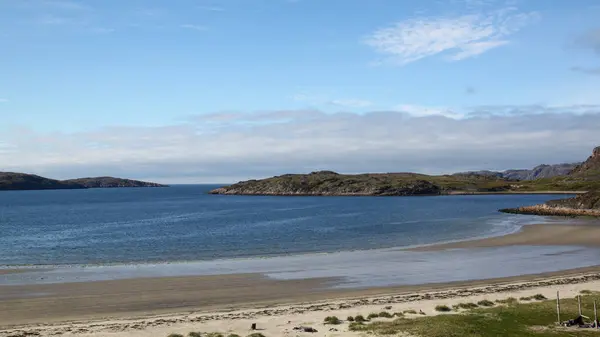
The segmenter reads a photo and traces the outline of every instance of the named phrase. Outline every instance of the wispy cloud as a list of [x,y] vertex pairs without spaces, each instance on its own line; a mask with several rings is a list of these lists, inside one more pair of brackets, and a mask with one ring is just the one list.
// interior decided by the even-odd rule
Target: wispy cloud
[[438,107],[426,106],[407,104],[400,104],[394,108],[394,110],[405,113],[411,116],[415,117],[438,116],[443,116],[448,118],[457,119],[463,118],[467,116],[464,112],[460,112],[447,107]]
[[0,103],[4,103],[9,102],[9,100],[4,98],[0,98]]
[[600,75],[600,67],[582,67],[576,66],[571,68],[572,71],[579,72],[592,75]]
[[364,42],[379,53],[385,55],[386,59],[377,63],[392,63],[402,65],[445,52],[448,60],[457,61],[476,56],[495,48],[508,44],[510,41],[509,37],[520,30],[525,26],[541,16],[536,12],[520,12],[514,7],[508,7],[498,10],[458,16],[418,17],[399,22],[391,26],[380,29],[369,35]]
[[315,105],[329,105],[352,109],[361,108],[366,108],[374,105],[374,103],[368,100],[356,98],[351,98],[331,99],[327,98],[322,95],[317,95],[304,93],[300,93],[291,96],[292,100],[300,102],[304,102]]
[[206,26],[191,24],[184,24],[179,26],[182,28],[198,31],[206,31],[208,28]]
[[197,8],[202,10],[216,12],[221,12],[225,11],[225,8],[218,6],[198,6]]
[[93,8],[81,2],[72,1],[50,0],[45,1],[40,1],[38,4],[43,7],[49,7],[55,9],[64,10],[77,11],[86,10],[90,10]]
[[[596,29],[591,29],[577,37],[574,41],[575,46],[592,51],[600,56],[600,28]],[[574,71],[591,75],[600,75],[600,67],[594,66],[575,66],[570,69]]]
[[367,100],[355,99],[338,99],[336,100],[332,100],[328,102],[331,106],[332,105],[349,108],[365,108],[373,105],[373,102]]

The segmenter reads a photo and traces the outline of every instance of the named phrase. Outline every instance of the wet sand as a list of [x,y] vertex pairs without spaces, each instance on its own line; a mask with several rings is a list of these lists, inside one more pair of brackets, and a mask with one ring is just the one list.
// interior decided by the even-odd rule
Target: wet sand
[[557,225],[545,224],[524,226],[522,230],[516,233],[503,236],[476,240],[434,245],[412,248],[407,250],[414,251],[436,251],[450,249],[484,248],[514,246],[518,245],[525,246],[569,246],[600,247],[600,222],[596,221],[583,224],[565,225]]
[[404,294],[417,292],[503,284],[520,281],[535,282],[552,277],[569,276],[594,273],[593,280],[600,279],[600,267],[590,267],[565,271],[495,279],[412,286],[402,286],[361,289],[330,289],[338,280],[331,278],[278,281],[255,274],[150,278],[58,284],[10,286],[0,286],[0,328],[41,323],[45,324],[69,321],[81,321],[111,318],[125,318],[153,316],[162,314],[217,310],[238,310],[242,308],[257,308],[288,304],[370,296],[379,296]]

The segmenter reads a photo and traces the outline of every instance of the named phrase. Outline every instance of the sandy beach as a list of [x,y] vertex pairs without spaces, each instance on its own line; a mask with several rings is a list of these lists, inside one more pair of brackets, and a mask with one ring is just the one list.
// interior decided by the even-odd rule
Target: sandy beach
[[600,221],[591,220],[591,221],[579,223],[571,225],[549,224],[542,224],[525,226],[519,232],[503,236],[444,244],[432,245],[409,249],[413,251],[429,251],[451,249],[482,248],[513,246],[517,245],[526,246],[571,246],[600,247]]
[[[451,305],[459,302],[527,296],[540,293],[552,298],[559,289],[564,296],[573,296],[582,290],[600,291],[600,267],[587,267],[556,272],[494,279],[420,285],[347,289],[331,289],[339,280],[331,277],[290,280],[276,280],[257,274],[137,278],[106,281],[0,286],[0,336],[52,335],[103,336],[166,336],[173,332],[186,334],[191,331],[211,331],[249,335],[249,325],[256,322],[266,336],[295,335],[292,328],[297,325],[311,325],[327,336],[342,336],[355,334],[347,330],[347,325],[336,326],[337,331],[328,331],[332,327],[323,325],[323,318],[332,314],[339,317],[383,311],[421,310],[428,315],[437,314],[433,307],[439,304]],[[600,227],[594,222],[572,225],[531,225],[516,233],[500,237],[430,246],[412,249],[418,251],[432,251],[518,245],[566,245],[598,247],[600,243]],[[2,274],[23,273],[26,269],[4,269]]]
[[[72,336],[166,336],[171,333],[186,334],[191,331],[234,333],[244,336],[250,333],[250,324],[256,323],[261,332],[267,336],[300,335],[292,329],[299,325],[315,327],[323,336],[343,336],[356,334],[348,330],[348,324],[335,326],[336,331],[330,331],[331,327],[323,324],[324,317],[334,315],[343,319],[348,316],[382,311],[397,312],[412,310],[429,315],[436,315],[435,306],[440,304],[451,305],[461,302],[475,302],[485,299],[492,301],[512,297],[532,296],[540,293],[552,299],[559,290],[564,298],[573,297],[583,290],[600,291],[600,267],[568,272],[462,283],[335,292],[305,292],[321,282],[306,281],[293,284],[275,284],[262,281],[255,276],[241,275],[200,280],[196,278],[120,281],[116,283],[90,284],[71,286],[72,294],[41,299],[23,299],[13,302],[3,302],[0,317],[3,326],[0,331],[0,336],[51,336],[55,335]],[[87,287],[99,292],[95,295],[80,293]],[[197,289],[180,289],[184,284],[198,284]],[[152,293],[146,293],[143,283],[152,286]],[[164,283],[165,289],[156,288],[159,283]],[[138,304],[132,307],[132,301]]]

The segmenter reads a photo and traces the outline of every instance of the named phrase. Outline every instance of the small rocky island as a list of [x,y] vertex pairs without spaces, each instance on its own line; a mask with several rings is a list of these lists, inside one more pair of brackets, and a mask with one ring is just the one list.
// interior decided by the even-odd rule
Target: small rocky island
[[66,180],[59,180],[51,179],[31,174],[8,172],[0,172],[0,191],[5,190],[39,190],[62,189],[76,189],[99,188],[137,187],[166,187],[168,186],[155,183],[110,177],[85,178]]

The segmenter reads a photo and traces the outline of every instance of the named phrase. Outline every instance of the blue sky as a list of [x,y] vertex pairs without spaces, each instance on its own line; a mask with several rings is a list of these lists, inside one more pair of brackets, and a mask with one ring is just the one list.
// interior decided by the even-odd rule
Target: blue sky
[[[581,161],[600,140],[596,132],[600,118],[600,3],[593,0],[532,0],[512,1],[474,0],[426,1],[380,0],[235,0],[124,1],[106,0],[0,0],[0,153],[0,170],[19,170],[57,177],[110,174],[172,182],[194,182],[227,181],[325,168],[347,172],[416,170],[435,174],[464,169],[526,167],[543,162]],[[507,156],[485,157],[483,153],[522,153],[522,157]],[[459,161],[438,160],[442,155],[450,155]],[[523,127],[534,118],[536,126]]]

